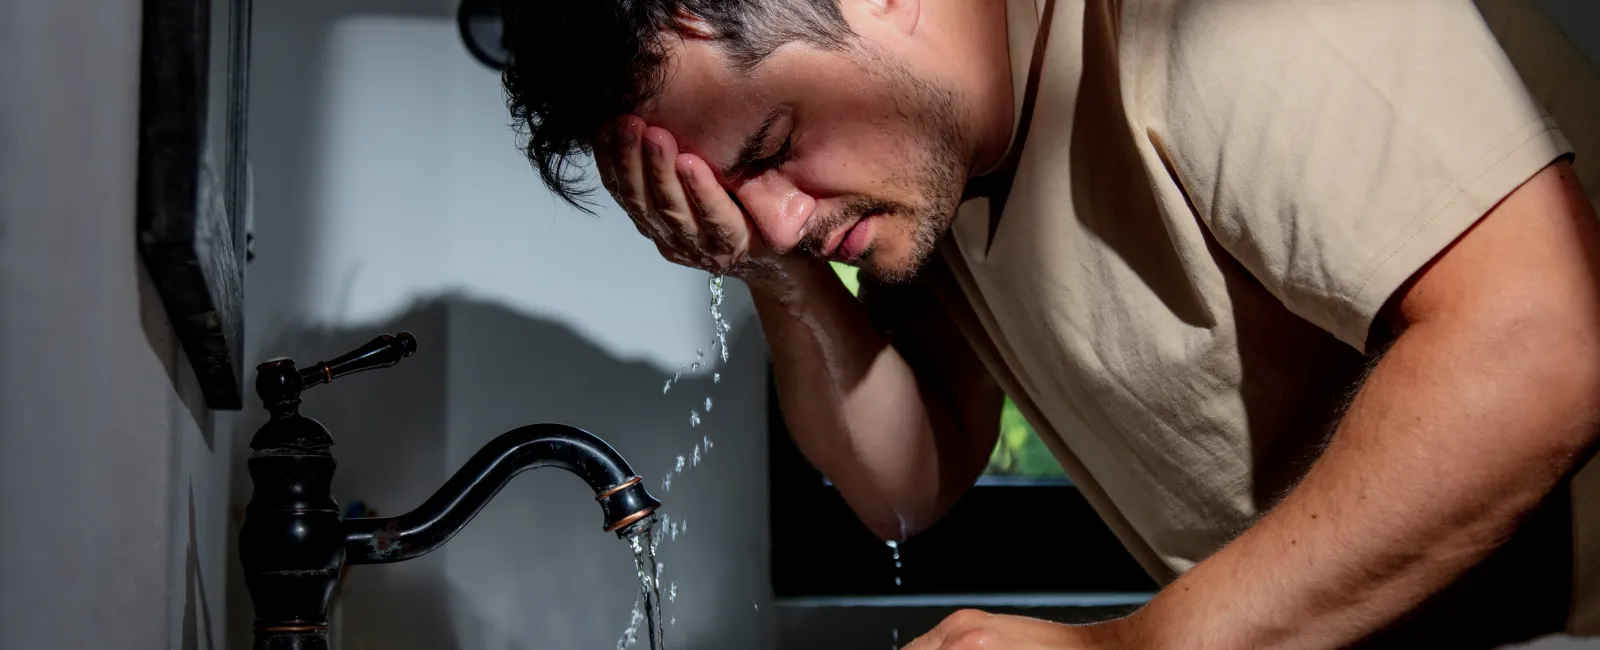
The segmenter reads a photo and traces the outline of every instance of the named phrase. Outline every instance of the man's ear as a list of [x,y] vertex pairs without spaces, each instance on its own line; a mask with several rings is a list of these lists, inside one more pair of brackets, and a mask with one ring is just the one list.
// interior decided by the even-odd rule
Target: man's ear
[[920,0],[845,0],[862,6],[857,8],[862,17],[886,22],[893,29],[906,35],[914,33],[919,22],[921,11]]

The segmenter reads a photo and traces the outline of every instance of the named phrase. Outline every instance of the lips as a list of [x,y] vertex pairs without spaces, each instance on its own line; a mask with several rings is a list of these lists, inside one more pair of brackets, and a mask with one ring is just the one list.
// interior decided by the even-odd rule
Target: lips
[[848,262],[854,262],[865,252],[871,240],[871,228],[873,221],[871,217],[867,217],[860,220],[850,229],[836,251],[836,256]]
[[850,223],[831,234],[825,242],[820,251],[821,257],[833,257],[837,250],[844,240],[859,222],[858,220]]
[[822,257],[848,262],[853,261],[862,254],[870,240],[870,225],[873,215],[866,215],[838,230],[830,236],[822,250]]

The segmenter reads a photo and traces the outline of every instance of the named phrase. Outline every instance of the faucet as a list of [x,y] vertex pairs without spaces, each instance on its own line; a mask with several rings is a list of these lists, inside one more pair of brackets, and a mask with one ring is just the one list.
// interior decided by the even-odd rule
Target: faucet
[[609,444],[588,432],[563,424],[534,424],[510,430],[486,444],[433,495],[413,511],[394,517],[344,519],[329,489],[337,462],[330,450],[334,442],[325,426],[298,412],[303,391],[348,374],[393,366],[416,352],[416,339],[409,333],[381,335],[360,348],[330,361],[299,368],[288,358],[271,359],[257,366],[256,391],[271,419],[254,434],[248,466],[254,487],[239,534],[239,555],[255,613],[254,650],[327,650],[329,601],[346,565],[391,563],[416,558],[440,547],[462,529],[517,473],[550,465],[576,474],[593,489],[603,515],[603,530],[624,539],[649,527],[661,503],[645,491],[641,479]]

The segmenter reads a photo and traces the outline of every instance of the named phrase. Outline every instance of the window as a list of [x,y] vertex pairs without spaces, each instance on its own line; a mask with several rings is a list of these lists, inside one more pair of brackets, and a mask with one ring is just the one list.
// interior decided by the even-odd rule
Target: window
[[[803,457],[790,439],[769,371],[769,434],[774,588],[779,598],[914,595],[1048,594],[1141,594],[1154,592],[1157,587],[1088,504],[1014,405],[1007,399],[1000,423],[1001,433],[984,476],[938,524],[898,547],[898,567],[893,550],[866,530],[833,487]],[[857,286],[854,268],[836,264],[842,281],[855,293]]]
[[[1049,482],[1070,483],[1064,471],[1049,450],[1040,440],[1025,418],[1008,397],[1004,403],[1001,421],[1001,432],[987,469],[982,479],[982,484],[1002,484],[1023,481],[1036,483]],[[854,296],[859,290],[857,268],[833,261],[833,267],[843,283]]]

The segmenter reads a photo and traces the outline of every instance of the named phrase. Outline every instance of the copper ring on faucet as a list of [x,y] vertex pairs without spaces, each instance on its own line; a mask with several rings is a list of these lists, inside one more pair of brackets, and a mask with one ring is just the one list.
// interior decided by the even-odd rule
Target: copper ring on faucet
[[622,529],[647,517],[653,513],[654,508],[647,508],[622,518],[614,524],[605,528],[605,532],[613,532]]
[[614,495],[619,492],[640,482],[642,478],[638,476],[634,476],[626,481],[607,489],[596,496],[596,501],[602,501]]

